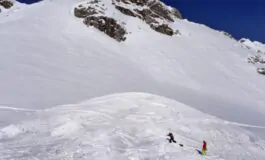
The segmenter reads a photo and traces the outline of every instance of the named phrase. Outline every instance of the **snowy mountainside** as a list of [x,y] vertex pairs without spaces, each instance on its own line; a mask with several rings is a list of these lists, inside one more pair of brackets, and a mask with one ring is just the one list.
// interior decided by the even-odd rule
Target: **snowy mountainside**
[[[251,133],[211,116],[202,113],[176,101],[159,96],[141,93],[123,93],[100,97],[77,104],[65,105],[43,110],[35,111],[35,118],[28,121],[24,121],[1,128],[0,133],[0,159],[17,159],[24,160],[39,159],[43,160],[47,159],[72,159],[79,160],[83,159],[104,160],[147,159],[164,160],[179,159],[183,160],[198,159],[203,158],[197,153],[196,149],[201,149],[202,141],[206,140],[208,144],[208,150],[206,159],[213,160],[231,160],[254,159],[260,160],[265,158],[265,142],[257,138]],[[167,132],[173,132],[177,143],[169,144],[166,138]],[[179,147],[180,143],[184,147]]]
[[246,45],[244,46],[249,48],[247,49],[251,49],[255,51],[256,52],[265,52],[265,44],[263,44],[260,42],[256,41],[252,41],[248,39],[244,38],[240,39],[239,42],[243,44],[244,45]]
[[[54,106],[76,103],[83,100],[114,93],[131,92],[142,92],[151,93],[171,98],[208,114],[216,116],[229,121],[260,126],[265,125],[265,97],[264,77],[256,73],[255,67],[247,63],[247,58],[252,52],[241,47],[241,44],[206,26],[175,17],[173,22],[162,19],[173,31],[179,30],[179,34],[175,34],[171,36],[159,33],[141,18],[129,16],[122,13],[108,0],[101,1],[107,8],[105,15],[119,22],[123,22],[128,34],[125,41],[121,42],[116,41],[94,27],[87,27],[84,23],[84,18],[76,18],[73,8],[86,1],[62,0],[44,0],[33,5],[29,5],[9,14],[6,18],[0,17],[0,52],[1,56],[0,63],[0,127],[31,119],[32,115],[30,110],[50,108]],[[264,129],[248,128],[255,134],[264,138]],[[24,111],[12,110],[12,108],[23,108]],[[130,4],[123,7],[129,8]]]
[[248,58],[248,62],[254,64],[257,68],[258,73],[265,75],[265,44],[263,44],[257,41],[253,41],[253,43],[251,40],[244,38],[243,38],[238,41],[242,44],[243,49],[244,48],[246,48],[254,52],[255,53],[250,54]]
[[[86,0],[78,3],[74,9],[74,15],[79,18],[84,18],[83,23],[89,27],[93,26],[104,33],[120,42],[126,40],[126,34],[128,34],[126,24],[127,16],[135,18],[140,19],[148,25],[150,26],[150,28],[160,33],[171,36],[180,33],[173,30],[170,26],[171,23],[175,21],[176,18],[182,18],[182,17],[178,10],[174,8],[166,6],[163,2],[154,0],[114,0],[110,1],[92,0]],[[131,30],[130,33],[134,35],[134,31]]]

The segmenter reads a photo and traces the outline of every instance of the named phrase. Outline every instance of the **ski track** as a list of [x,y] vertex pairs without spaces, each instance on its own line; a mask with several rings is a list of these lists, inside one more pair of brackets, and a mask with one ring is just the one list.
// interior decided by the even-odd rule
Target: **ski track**
[[225,121],[224,122],[225,124],[238,126],[248,128],[264,129],[265,129],[265,126],[260,126],[245,124],[235,122]]
[[10,107],[6,106],[0,106],[0,109],[5,110],[17,111],[28,112],[37,112],[38,110],[29,109],[23,108]]

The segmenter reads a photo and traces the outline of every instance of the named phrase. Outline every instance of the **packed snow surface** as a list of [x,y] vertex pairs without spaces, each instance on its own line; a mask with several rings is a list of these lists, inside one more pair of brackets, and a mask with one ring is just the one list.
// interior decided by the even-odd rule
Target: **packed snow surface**
[[[49,109],[36,111],[33,119],[4,127],[0,131],[0,159],[39,160],[60,160],[64,159],[83,160],[142,160],[146,159],[159,160],[168,160],[177,159],[182,160],[203,159],[196,149],[201,150],[203,140],[206,140],[208,144],[208,151],[205,159],[214,160],[234,160],[253,159],[262,160],[265,156],[265,143],[254,135],[238,127],[211,116],[202,113],[176,101],[159,96],[141,93],[125,93],[111,95],[93,99],[77,104],[65,105],[56,107]],[[169,132],[173,132],[177,143],[168,143],[166,136]],[[179,144],[184,144],[181,148]]]
[[[12,8],[0,14],[0,135],[1,159],[32,159],[36,157],[40,159],[64,159],[61,157],[87,157],[91,159],[111,159],[104,156],[120,159],[141,156],[155,159],[161,156],[165,159],[172,157],[187,159],[193,159],[189,156],[198,156],[193,149],[201,147],[201,141],[206,138],[209,142],[209,156],[219,156],[211,159],[256,159],[264,159],[263,143],[258,137],[265,139],[264,125],[265,121],[265,90],[264,75],[257,74],[256,67],[247,63],[247,57],[254,52],[243,47],[240,43],[206,26],[185,20],[176,19],[170,26],[175,30],[179,30],[180,34],[172,36],[163,35],[154,31],[140,19],[127,16],[116,10],[109,0],[103,0],[108,16],[113,17],[123,24],[128,33],[126,41],[121,43],[116,41],[94,28],[85,26],[82,21],[73,15],[73,8],[81,1],[77,0],[44,0],[32,5],[25,5],[18,3]],[[58,105],[73,104],[92,98],[121,92],[141,92],[150,93],[177,100],[166,109],[160,106],[161,99],[154,96],[154,100],[141,100],[141,96],[132,95],[121,98],[115,97],[102,99],[102,106],[100,100],[95,99],[78,105],[69,105],[51,108]],[[189,147],[179,148],[175,145],[167,145],[164,135],[170,130],[177,134],[177,141],[183,142],[185,146],[192,145],[196,148]],[[225,122],[205,115],[192,109],[187,108],[187,113],[184,105],[197,109],[204,113],[222,118]],[[120,120],[119,115],[127,117]],[[121,127],[114,130],[115,125]],[[146,106],[139,106],[143,102]],[[250,133],[242,129],[247,128]]]

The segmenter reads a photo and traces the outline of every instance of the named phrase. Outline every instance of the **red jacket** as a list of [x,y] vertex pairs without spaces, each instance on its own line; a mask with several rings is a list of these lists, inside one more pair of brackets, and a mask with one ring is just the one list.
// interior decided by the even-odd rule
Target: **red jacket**
[[206,150],[207,150],[207,145],[205,141],[203,144],[203,148],[201,149]]

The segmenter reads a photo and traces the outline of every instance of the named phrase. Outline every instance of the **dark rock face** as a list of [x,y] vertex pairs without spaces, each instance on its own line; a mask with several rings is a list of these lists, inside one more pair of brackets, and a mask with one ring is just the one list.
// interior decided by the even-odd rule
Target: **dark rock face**
[[231,39],[235,39],[234,38],[231,34],[224,31],[221,32],[226,36]]
[[13,3],[7,0],[0,0],[0,5],[4,7],[6,9],[8,9],[12,7],[13,5]]
[[148,9],[144,9],[142,10],[135,10],[140,16],[141,14],[142,19],[148,24],[149,24],[152,29],[163,34],[165,34],[171,36],[174,34],[173,28],[172,30],[167,24],[165,24],[158,25],[159,23],[156,19],[156,18],[160,18],[161,17],[157,14]]
[[[123,2],[125,4],[129,4],[131,3],[127,0],[116,0],[118,2]],[[114,1],[114,0],[113,0],[113,1]]]
[[95,9],[91,7],[85,8],[86,7],[82,7],[80,8],[75,8],[74,11],[74,15],[79,18],[84,18],[88,16],[90,16],[98,13],[96,11]]
[[256,56],[252,56],[248,58],[248,63],[257,64],[255,63],[265,64],[265,60],[259,55],[254,55]]
[[91,3],[89,4],[95,4],[100,2],[100,0],[94,0],[89,2]]
[[137,4],[135,5],[143,6],[147,4],[149,0],[127,0],[130,1],[132,3]]
[[136,15],[134,14],[135,13],[130,10],[126,8],[119,6],[115,6],[115,8],[124,14],[129,16],[136,17]]
[[[172,28],[169,27],[169,23],[174,22],[174,18],[182,18],[178,10],[173,8],[167,7],[165,4],[158,0],[112,0],[111,3],[118,11],[128,16],[135,17],[140,19],[150,26],[150,28],[160,33],[171,36],[175,34],[180,34],[178,30],[175,33]],[[105,7],[101,0],[92,0],[82,3],[74,8],[74,15],[79,18],[84,18],[84,23],[88,26],[92,26],[105,33],[109,36],[120,42],[126,39],[125,35],[127,34],[125,29],[113,18],[106,16],[105,12],[109,7]],[[114,15],[115,18],[115,12]]]
[[164,24],[160,25],[157,26],[151,25],[151,28],[158,32],[163,33],[161,34],[165,34],[171,36],[175,33],[174,32],[168,25]]
[[[240,38],[239,43],[242,43],[241,46],[243,48],[253,51],[257,52],[255,53],[254,53],[247,58],[248,62],[249,63],[254,64],[252,65],[259,64],[257,65],[261,68],[257,68],[257,72],[260,74],[265,75],[265,52],[263,52],[260,50],[254,47],[253,49],[248,43],[253,43],[247,39],[241,39]],[[245,43],[246,41],[246,45]]]
[[88,26],[92,26],[107,34],[109,36],[120,42],[126,40],[125,33],[126,35],[126,30],[121,26],[117,23],[115,19],[103,16],[97,16],[99,17],[93,16],[89,16],[84,19],[84,24],[86,24]]
[[140,15],[141,15],[141,19],[145,21],[147,24],[158,23],[155,19],[155,18],[159,18],[159,16],[155,14],[150,10],[149,9],[137,10],[138,9],[134,10]]
[[150,6],[151,11],[167,20],[171,22],[175,22],[174,21],[171,17],[171,12],[167,9],[160,3],[155,2],[153,3],[148,4],[149,8]]
[[[145,6],[145,8],[141,9],[136,8],[132,10],[116,5],[116,9],[117,9],[121,12],[129,16],[136,17],[140,18],[141,19],[147,23],[152,29],[163,34],[170,35],[170,36],[176,33],[169,27],[167,23],[159,25],[159,19],[168,21],[169,22],[174,22],[173,16],[174,17],[178,18],[182,18],[182,17],[178,10],[174,8],[169,8],[159,1],[155,0],[116,0],[117,2],[121,2],[127,5],[128,3],[132,3],[141,6]],[[179,31],[178,33],[175,34],[179,34]]]
[[240,39],[239,42],[241,43],[243,43],[247,40],[243,39]]
[[182,19],[183,18],[180,12],[178,11],[180,10],[178,10],[174,8],[173,8],[171,12],[176,18]]
[[265,68],[258,68],[257,71],[259,74],[265,75]]

